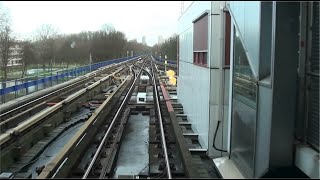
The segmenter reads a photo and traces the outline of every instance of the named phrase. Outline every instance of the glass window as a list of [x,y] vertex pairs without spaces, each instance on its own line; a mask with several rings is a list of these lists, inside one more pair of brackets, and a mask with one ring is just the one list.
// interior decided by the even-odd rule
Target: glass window
[[233,79],[234,77],[233,88],[234,98],[247,105],[252,108],[256,109],[256,94],[257,88],[256,81],[253,77],[253,74],[244,48],[240,39],[238,30],[234,27],[234,40],[233,38],[234,44],[234,65],[233,70],[234,68],[234,73]]
[[195,64],[205,65],[207,64],[207,60],[208,40],[208,13],[206,12],[193,22],[194,23],[193,28],[193,44],[194,60],[193,60]]
[[203,54],[203,64],[207,64],[207,53],[205,51]]

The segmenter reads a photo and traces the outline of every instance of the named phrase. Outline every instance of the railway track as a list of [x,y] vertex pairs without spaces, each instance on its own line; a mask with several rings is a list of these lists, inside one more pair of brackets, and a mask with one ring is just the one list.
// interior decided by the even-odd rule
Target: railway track
[[[40,160],[47,148],[53,145],[55,140],[66,136],[62,132],[58,135],[45,147],[35,156],[27,161],[19,167],[6,168],[12,173],[10,177],[26,178],[30,177],[35,178],[107,178],[122,177],[129,176],[135,178],[161,178],[166,177],[170,179],[174,178],[195,177],[190,161],[186,154],[187,149],[183,149],[181,144],[182,140],[177,138],[177,129],[171,119],[171,115],[166,102],[164,98],[157,67],[152,61],[150,57],[145,57],[140,61],[130,64],[129,71],[132,75],[124,74],[117,77],[118,83],[111,88],[104,95],[109,94],[103,98],[100,93],[94,93],[99,90],[111,87],[109,83],[102,87],[97,88],[99,83],[101,84],[115,74],[119,74],[120,70],[99,80],[88,87],[97,90],[92,90],[87,94],[81,90],[49,108],[54,112],[63,112],[63,114],[68,114],[72,108],[60,108],[65,103],[70,102],[79,109],[79,104],[83,106],[89,106],[90,111],[79,111],[78,116],[85,116],[85,118],[79,118],[71,121],[70,118],[77,117],[75,114],[69,116],[69,124],[63,126],[66,130],[74,126],[78,126],[77,131],[69,139],[64,141],[64,146],[57,150],[51,159],[44,162]],[[118,155],[123,143],[123,138],[127,136],[128,122],[133,123],[131,118],[133,114],[142,114],[148,118],[148,132],[149,140],[146,154],[149,159],[147,166],[140,171],[134,172],[129,172],[123,175],[117,171],[119,159],[124,154]],[[9,145],[4,144],[10,142],[16,146],[17,144],[13,137],[6,142],[4,137],[0,135],[0,143],[9,147]],[[32,122],[28,122],[19,128],[27,126],[31,127]],[[80,97],[81,101],[75,101],[74,95]],[[145,94],[145,98],[138,98],[139,94]],[[39,128],[39,124],[34,123],[34,128]],[[25,156],[31,156],[32,152],[27,152]],[[142,77],[149,77],[147,83]],[[42,115],[36,114],[40,118]],[[19,133],[24,132],[19,129]],[[37,173],[34,173],[34,168]]]
[[[73,84],[64,88],[59,91],[66,95],[73,93],[64,99],[53,104],[53,106],[46,108],[39,112],[35,111],[36,113],[26,118],[22,118],[22,114],[29,114],[30,109],[26,108],[24,112],[18,114],[1,122],[1,126],[5,131],[0,134],[1,162],[1,171],[4,172],[13,164],[17,162],[26,153],[42,139],[46,137],[49,133],[63,124],[66,124],[75,113],[80,109],[83,104],[88,103],[88,101],[99,94],[107,97],[107,94],[103,95],[103,94],[106,89],[114,80],[114,76],[128,72],[128,66],[123,63],[117,65],[112,74],[106,74],[106,71],[97,72],[87,75],[85,79],[88,81],[88,78],[94,78],[95,82],[88,86],[81,89],[79,83],[76,83],[79,87]],[[47,101],[43,102],[40,101],[45,99],[41,97],[38,101],[31,103],[35,106],[31,108],[31,109],[35,109],[46,104]],[[15,110],[10,111],[10,113],[15,112],[20,108],[15,108]],[[50,99],[59,99],[56,95]],[[80,83],[84,84],[84,80],[80,79]],[[65,88],[70,87],[69,93]],[[28,106],[22,106],[21,109],[23,109]],[[38,106],[33,104],[37,102]]]
[[161,136],[161,146],[162,144],[164,154],[163,155],[165,159],[165,166],[166,172],[168,179],[172,179],[171,168],[169,161],[167,146],[167,143],[165,137],[164,128],[164,124],[162,118],[161,110],[160,106],[160,102],[159,98],[160,98],[158,91],[154,70],[153,65],[151,65],[152,76],[151,74],[149,75],[153,77],[152,78],[154,91],[156,110],[156,112],[159,124]]
[[[124,115],[120,118],[122,112],[124,108],[126,108],[127,102],[132,93],[133,90],[138,78],[141,74],[144,64],[143,64],[137,76],[136,77],[136,73],[134,73],[134,77],[135,77],[128,91],[123,99],[114,116],[112,120],[108,126],[108,128],[103,137],[91,161],[86,169],[84,174],[81,179],[85,179],[88,178],[89,174],[93,169],[93,166],[98,163],[100,163],[103,150],[107,148],[106,143],[107,145],[107,140],[111,139],[112,143],[109,143],[110,154],[111,153],[116,149],[117,141],[115,140],[119,140],[120,136],[122,133],[127,117],[129,114],[129,109],[126,109]],[[109,166],[104,166],[100,168],[99,169],[99,178],[105,178],[108,170]],[[119,121],[120,119],[120,123],[118,123],[118,131],[114,129],[115,124]],[[112,131],[117,133],[114,136],[111,135]],[[107,159],[106,161],[107,163],[111,160]]]
[[[91,176],[93,175],[84,169],[96,168],[96,161],[101,160],[105,153],[105,150],[102,154],[102,148],[104,151],[106,143],[111,148],[118,143],[110,143],[110,141],[106,142],[110,138],[117,140],[113,133],[119,134],[118,128],[123,130],[123,124],[115,122],[122,118],[118,117],[123,114],[122,112],[137,80],[137,76],[133,72],[131,80],[127,79],[128,82],[126,87],[120,88],[118,93],[114,95],[113,99],[106,99],[99,108],[95,111],[95,115],[91,116],[84,126],[77,133],[68,144],[46,168],[42,172],[38,177],[41,178],[56,177],[56,178],[69,176],[78,178]],[[88,155],[92,158],[89,163],[86,158]],[[128,110],[124,111],[128,114]],[[76,163],[79,161],[83,163]],[[103,175],[103,172],[99,173]]]
[[2,108],[0,116],[0,132],[5,132],[7,129],[15,127],[18,124],[22,122],[29,117],[45,109],[50,106],[62,101],[71,94],[88,86],[90,82],[92,82],[93,78],[102,74],[109,73],[111,74],[124,66],[127,62],[124,63],[120,63],[116,65],[112,65],[106,68],[102,68],[98,70],[88,74],[80,77],[72,81],[61,88],[52,91],[34,99],[30,101],[24,102],[20,102],[17,106],[10,109]]

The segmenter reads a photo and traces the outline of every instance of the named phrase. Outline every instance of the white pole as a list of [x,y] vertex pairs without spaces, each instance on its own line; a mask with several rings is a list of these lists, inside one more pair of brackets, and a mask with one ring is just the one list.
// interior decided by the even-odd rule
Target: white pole
[[166,73],[167,61],[167,55],[165,55],[165,71]]
[[90,53],[89,61],[90,69],[90,73],[91,71],[91,66],[92,60],[91,51]]

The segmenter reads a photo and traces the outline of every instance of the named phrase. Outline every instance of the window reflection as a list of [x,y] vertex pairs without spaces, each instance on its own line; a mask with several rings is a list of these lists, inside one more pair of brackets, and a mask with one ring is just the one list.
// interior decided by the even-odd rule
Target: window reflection
[[234,73],[233,79],[234,77],[233,89],[234,97],[243,103],[255,109],[256,103],[256,94],[257,88],[255,79],[254,79],[252,71],[248,61],[247,56],[241,41],[240,38],[238,30],[234,27],[235,31],[234,36],[234,65],[233,70],[234,68]]

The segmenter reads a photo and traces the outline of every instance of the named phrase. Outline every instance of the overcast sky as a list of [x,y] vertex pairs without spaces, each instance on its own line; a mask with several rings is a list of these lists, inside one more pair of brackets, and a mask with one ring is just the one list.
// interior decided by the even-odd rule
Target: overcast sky
[[12,19],[13,31],[21,37],[28,37],[38,27],[43,24],[51,24],[58,28],[61,33],[77,33],[83,31],[94,31],[100,29],[102,25],[107,23],[113,25],[115,29],[124,32],[129,40],[133,39],[137,39],[138,43],[142,41],[142,36],[146,36],[146,43],[151,46],[158,42],[158,36],[162,35],[165,40],[173,34],[177,32],[177,23],[180,13],[180,7],[181,1],[118,1],[89,1],[44,1],[40,2],[32,1],[2,1],[2,5],[8,8]]

